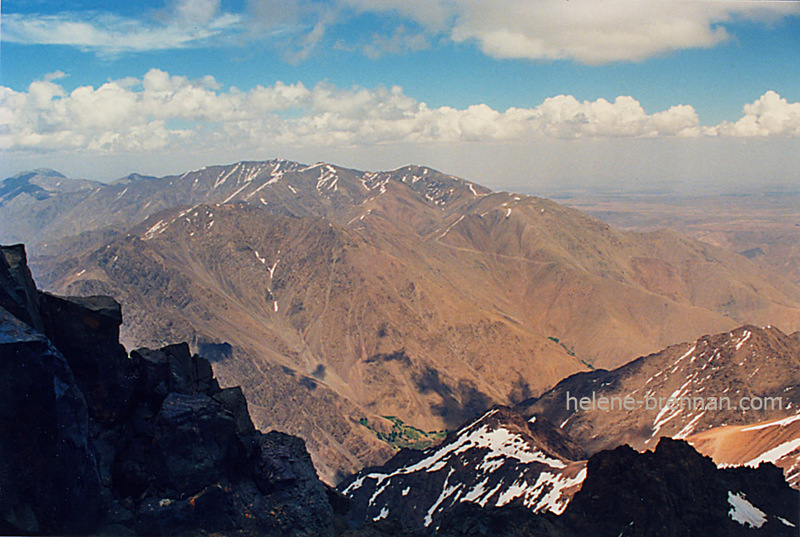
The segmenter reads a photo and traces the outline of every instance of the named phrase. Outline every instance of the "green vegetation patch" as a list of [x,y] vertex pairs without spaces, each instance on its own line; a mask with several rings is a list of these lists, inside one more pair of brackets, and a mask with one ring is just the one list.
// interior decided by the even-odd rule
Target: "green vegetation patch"
[[378,439],[386,443],[396,450],[407,448],[409,449],[422,450],[439,443],[446,437],[448,431],[444,430],[438,431],[424,431],[415,427],[407,425],[399,418],[395,416],[381,416],[385,419],[389,420],[392,424],[392,429],[388,434],[375,429],[367,418],[363,418],[359,419],[359,423],[375,434]]

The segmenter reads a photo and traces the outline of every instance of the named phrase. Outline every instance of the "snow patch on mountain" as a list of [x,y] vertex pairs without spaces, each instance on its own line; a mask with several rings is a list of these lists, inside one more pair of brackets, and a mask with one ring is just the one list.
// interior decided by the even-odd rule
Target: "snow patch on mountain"
[[766,514],[746,500],[742,493],[735,493],[728,491],[728,502],[731,507],[728,514],[731,519],[744,526],[748,526],[752,528],[759,528],[765,524],[767,520]]
[[[426,527],[436,524],[445,511],[462,502],[498,507],[516,502],[535,512],[545,511],[561,514],[586,477],[585,462],[563,459],[538,445],[537,437],[530,428],[535,425],[520,418],[509,421],[508,410],[498,415],[498,409],[492,409],[448,438],[443,445],[431,448],[402,465],[367,471],[357,476],[342,491],[372,519],[382,514],[385,508],[392,517],[420,516],[418,523]],[[413,507],[413,513],[406,512],[409,501]],[[536,427],[550,427],[545,423]]]

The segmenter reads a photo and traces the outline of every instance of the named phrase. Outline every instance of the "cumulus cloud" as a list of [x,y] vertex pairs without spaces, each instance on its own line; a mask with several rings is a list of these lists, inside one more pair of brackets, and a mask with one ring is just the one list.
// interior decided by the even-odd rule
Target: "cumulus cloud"
[[210,75],[196,81],[153,68],[140,79],[129,78],[108,82],[98,87],[84,86],[68,92],[57,82],[62,74],[45,76],[21,92],[0,86],[0,149],[10,152],[41,151],[84,151],[100,153],[127,151],[180,150],[187,147],[230,147],[260,149],[269,144],[298,147],[369,146],[394,143],[399,144],[485,142],[514,142],[551,139],[559,140],[718,136],[800,136],[800,103],[789,103],[772,90],[744,108],[740,121],[703,128],[693,107],[682,104],[649,115],[637,100],[627,95],[612,100],[581,101],[570,95],[553,96],[535,107],[495,110],[483,103],[460,109],[445,106],[434,108],[405,94],[400,87],[340,88],[325,82],[309,88],[300,83],[258,86],[246,92],[231,88],[225,89]]
[[724,122],[712,130],[722,135],[737,136],[800,136],[800,103],[790,103],[775,92],[770,90],[754,102],[743,107],[743,117],[735,123]]

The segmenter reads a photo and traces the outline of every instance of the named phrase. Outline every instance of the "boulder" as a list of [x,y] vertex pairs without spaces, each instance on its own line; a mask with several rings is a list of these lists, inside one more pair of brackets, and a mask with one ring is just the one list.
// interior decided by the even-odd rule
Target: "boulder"
[[95,419],[104,423],[113,423],[126,416],[134,386],[135,370],[123,346],[119,344],[119,328],[122,322],[120,305],[110,297],[59,297],[46,293],[40,293],[40,301],[42,305],[45,333],[66,358],[88,403],[90,415]]

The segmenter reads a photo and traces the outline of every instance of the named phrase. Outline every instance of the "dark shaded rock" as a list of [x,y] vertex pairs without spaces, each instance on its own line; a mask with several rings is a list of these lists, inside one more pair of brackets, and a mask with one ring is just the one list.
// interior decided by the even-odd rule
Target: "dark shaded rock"
[[0,246],[0,305],[17,318],[39,331],[44,333],[44,325],[41,315],[41,306],[39,300],[39,295],[27,264],[27,258],[24,245],[19,244],[10,246]]
[[235,419],[220,403],[205,395],[188,395],[177,393],[170,393],[163,402],[161,410],[156,418],[155,443],[168,473],[163,477],[163,488],[176,491],[180,494],[196,492],[203,487],[220,479],[227,469],[233,455],[236,427]]
[[222,531],[242,528],[239,511],[241,507],[229,488],[217,483],[202,489],[192,496],[182,499],[159,498],[155,497],[149,498],[142,503],[138,512],[137,532],[142,535],[166,535],[171,536],[196,535],[198,527],[208,532]]
[[112,423],[122,418],[129,411],[129,404],[135,384],[135,372],[123,346],[119,344],[119,328],[122,322],[120,305],[109,297],[64,298],[40,292],[46,335],[65,356],[87,401],[91,417],[104,423]]
[[329,486],[325,485],[325,491],[334,513],[334,514],[343,516],[347,514],[351,506],[351,503],[349,499],[334,488]]
[[520,506],[511,506],[500,508],[483,508],[473,503],[462,503],[453,508],[442,520],[436,535],[443,537],[558,537],[566,535],[548,516],[532,516],[530,511]]
[[236,429],[239,434],[245,435],[249,435],[256,432],[248,411],[247,402],[241,387],[237,386],[221,390],[218,394],[213,395],[213,399],[221,403],[232,415],[236,425]]
[[[198,393],[203,393],[211,395],[220,391],[220,387],[215,377],[214,379],[213,370],[210,361],[201,356],[195,355],[193,357],[193,362],[196,379],[196,389]],[[238,386],[237,389],[241,390]]]
[[403,527],[401,523],[394,518],[389,520],[382,520],[357,528],[352,528],[347,530],[342,533],[342,537],[421,537],[430,535],[430,532],[412,530],[412,529]]
[[88,533],[93,529],[100,510],[100,483],[94,453],[89,443],[89,419],[87,407],[66,360],[43,335],[0,308],[0,469],[0,518],[7,527],[19,532],[44,533]]
[[190,353],[187,344],[171,345],[158,350],[140,349],[128,356],[118,341],[121,312],[119,304],[106,297],[66,298],[36,292],[25,262],[24,248],[4,248],[0,260],[0,302],[14,309],[18,316],[0,307],[0,534],[196,535],[202,533],[221,535],[275,535],[302,536],[333,535],[333,508],[301,439],[277,433],[261,434],[253,426],[240,388],[220,389],[208,360]]
[[314,535],[331,535],[333,528],[333,510],[324,486],[317,476],[303,440],[283,433],[274,431],[255,437],[256,452],[252,474],[258,488],[268,499],[273,506],[282,527],[293,527]]
[[154,350],[144,348],[135,350],[131,354],[132,359],[141,365],[144,379],[143,390],[146,394],[159,394],[163,396],[171,392],[189,395],[196,394],[205,394],[210,395],[220,391],[219,385],[214,378],[210,363],[203,358],[196,355],[191,355],[188,344],[181,343]]
[[[760,531],[771,536],[794,536],[800,523],[797,511],[798,493],[785,482],[781,471],[769,463],[756,469],[742,468],[719,470],[710,459],[698,453],[685,441],[662,438],[654,452],[639,453],[627,446],[601,452],[590,458],[587,465],[587,478],[563,515],[565,525],[577,534],[595,535],[599,537],[624,535],[630,537],[729,536],[750,535],[753,530],[731,518],[732,506],[729,502],[729,494],[741,494],[758,509],[763,510],[765,519]],[[778,516],[795,526],[783,523]]]

